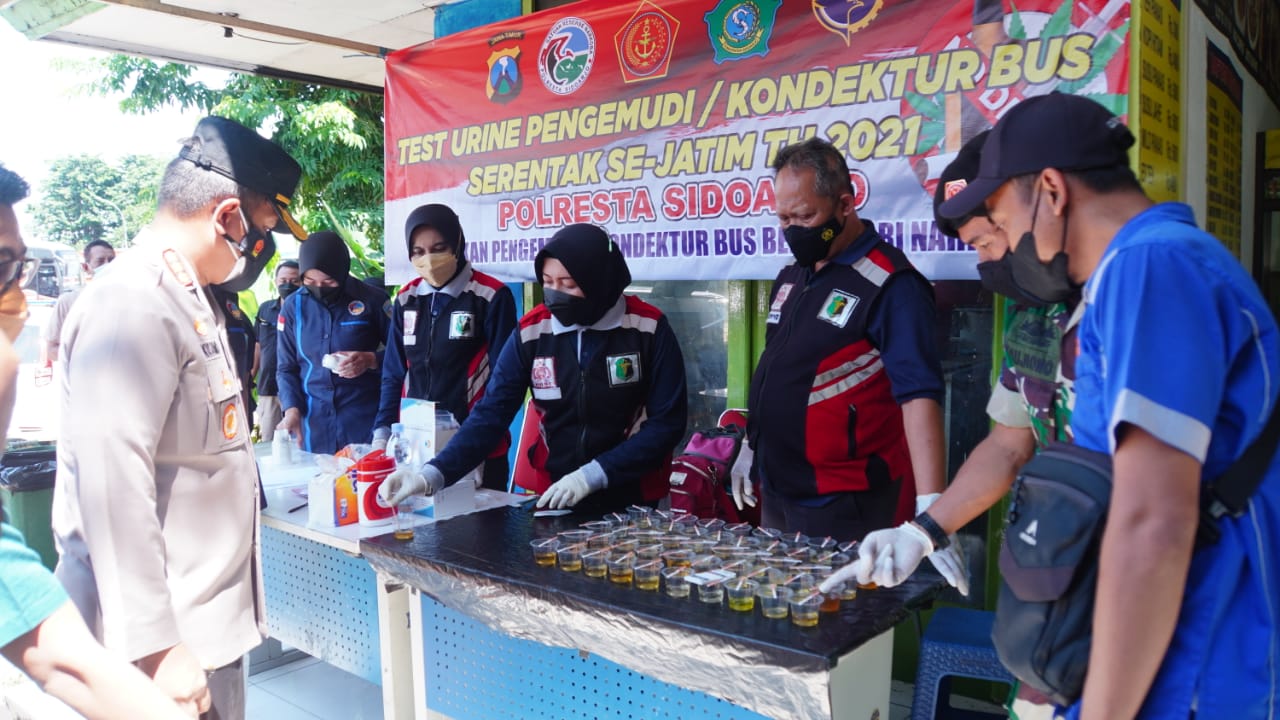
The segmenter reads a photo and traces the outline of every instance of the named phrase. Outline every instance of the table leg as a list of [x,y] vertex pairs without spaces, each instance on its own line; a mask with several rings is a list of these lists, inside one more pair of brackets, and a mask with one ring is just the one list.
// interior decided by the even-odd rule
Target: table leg
[[413,711],[414,693],[413,686],[412,636],[421,634],[411,622],[410,603],[416,602],[417,593],[412,594],[405,585],[382,573],[377,573],[377,611],[380,642],[381,672],[384,715],[385,720],[393,720],[410,717]]
[[833,720],[865,720],[869,719],[888,720],[890,709],[891,672],[893,648],[893,630],[890,629],[848,654],[839,658],[836,666],[830,673],[829,689]]
[[422,603],[422,596],[418,589],[410,587],[409,604],[409,619],[410,631],[413,716],[414,720],[428,720],[426,679],[427,671],[425,666],[426,660]]

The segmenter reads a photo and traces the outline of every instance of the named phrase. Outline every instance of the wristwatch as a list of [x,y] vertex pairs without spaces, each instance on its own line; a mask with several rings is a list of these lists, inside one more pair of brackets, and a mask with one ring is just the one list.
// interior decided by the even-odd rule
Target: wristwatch
[[926,512],[921,513],[914,518],[913,522],[926,532],[929,536],[933,543],[935,550],[942,550],[949,546],[950,542],[949,536],[933,518]]

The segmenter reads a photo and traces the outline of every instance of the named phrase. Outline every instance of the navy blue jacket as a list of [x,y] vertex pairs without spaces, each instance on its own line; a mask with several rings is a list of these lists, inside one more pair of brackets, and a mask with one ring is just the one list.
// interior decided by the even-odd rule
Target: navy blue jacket
[[277,297],[267,301],[259,306],[255,329],[260,347],[260,357],[257,381],[257,388],[260,396],[274,396],[278,395],[277,370],[277,330],[281,312],[281,299]]
[[297,407],[303,414],[303,448],[309,452],[332,453],[351,443],[368,442],[379,399],[380,371],[376,367],[353,379],[344,379],[321,365],[324,354],[347,351],[377,352],[379,368],[383,361],[381,349],[389,327],[390,301],[384,293],[354,279],[347,279],[341,299],[327,306],[302,289],[284,301],[277,330],[277,381],[282,412]]

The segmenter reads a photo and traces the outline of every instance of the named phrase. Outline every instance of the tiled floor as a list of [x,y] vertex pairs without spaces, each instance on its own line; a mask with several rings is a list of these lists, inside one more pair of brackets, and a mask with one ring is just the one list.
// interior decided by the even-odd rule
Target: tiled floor
[[311,657],[303,659],[250,676],[247,691],[247,720],[380,720],[382,716],[382,699],[380,687]]

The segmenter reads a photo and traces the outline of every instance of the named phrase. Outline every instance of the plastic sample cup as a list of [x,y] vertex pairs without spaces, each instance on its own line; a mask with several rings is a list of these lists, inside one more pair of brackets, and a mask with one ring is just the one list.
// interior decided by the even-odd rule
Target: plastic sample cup
[[651,526],[651,515],[652,509],[645,506],[638,506],[632,505],[627,508],[628,517],[634,528],[641,529],[649,529]]
[[582,566],[582,553],[585,545],[580,544],[573,544],[571,545],[563,545],[556,549],[556,555],[557,563],[561,570],[568,572],[577,572],[581,570]]
[[580,525],[581,529],[594,533],[606,533],[612,531],[615,527],[612,521],[606,520],[593,521],[585,522]]
[[667,567],[661,571],[667,595],[673,598],[686,598],[689,596],[690,586],[686,580],[691,571],[689,567]]
[[687,568],[691,566],[694,554],[691,550],[683,549],[669,551],[662,554],[662,558],[668,566],[675,567],[683,567]]
[[818,624],[820,608],[823,600],[823,595],[815,591],[802,593],[798,596],[793,596],[789,604],[792,623],[801,627],[812,627]]
[[569,544],[579,544],[584,543],[593,535],[592,531],[583,529],[577,529],[558,532],[558,537],[565,542]]
[[608,562],[610,555],[608,549],[596,549],[582,554],[581,558],[583,565],[583,571],[586,576],[594,578],[602,578],[606,576],[608,571]]
[[726,591],[730,610],[740,612],[750,612],[754,609],[756,593],[759,586],[757,582],[747,579],[739,578],[726,583]]
[[717,604],[721,603],[724,597],[724,584],[720,582],[698,585],[698,600],[703,603],[712,604]]
[[651,545],[642,545],[636,549],[636,557],[639,562],[658,560],[664,548],[663,544],[653,544]]
[[633,570],[634,574],[634,583],[637,590],[658,592],[663,565],[661,560],[652,560],[635,565]]
[[559,546],[559,539],[554,538],[543,538],[530,541],[530,545],[532,549],[535,564],[542,567],[550,567],[556,564],[557,553],[556,552]]
[[763,616],[770,619],[785,619],[788,615],[788,607],[793,594],[788,587],[776,585],[759,585],[757,589],[757,596]]
[[396,540],[407,541],[414,539],[415,511],[415,503],[411,497],[396,505],[393,523],[393,535]]
[[636,559],[635,554],[630,552],[625,552],[612,557],[607,561],[608,575],[611,582],[619,584],[630,584],[633,580],[635,563]]

